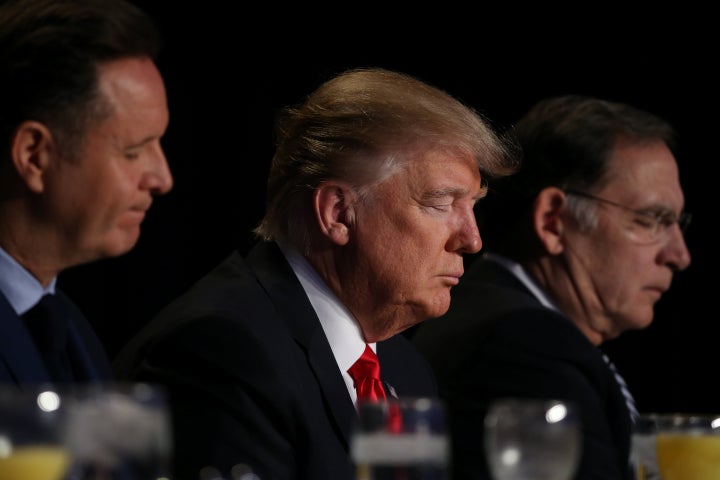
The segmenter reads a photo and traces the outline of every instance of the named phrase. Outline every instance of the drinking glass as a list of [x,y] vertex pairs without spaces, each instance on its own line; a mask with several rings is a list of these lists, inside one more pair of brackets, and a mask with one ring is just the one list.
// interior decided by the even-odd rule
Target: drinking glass
[[720,480],[720,415],[676,413],[655,415],[654,419],[656,431],[655,435],[657,466],[662,480],[686,480],[691,479]]
[[169,479],[172,451],[172,439],[169,413],[165,391],[160,386],[141,383],[114,383],[71,387],[62,392],[65,399],[65,422],[64,439],[72,457],[69,480],[150,480]]
[[358,406],[358,418],[351,440],[351,455],[356,467],[356,480],[392,480],[401,478],[405,480],[449,480],[449,441],[446,429],[445,409],[441,400],[434,398],[415,397],[411,398],[390,399],[386,402],[360,402]]
[[0,386],[0,480],[17,480],[22,479],[45,480],[59,480],[63,478],[70,463],[70,455],[63,439],[63,419],[57,394],[51,390],[30,388],[26,390],[20,390],[14,385]]
[[139,383],[113,383],[92,385],[66,385],[58,387],[24,387],[23,392],[14,387],[4,387],[0,394],[0,480],[150,480],[169,479],[172,450],[170,419],[164,392],[160,387]]
[[631,454],[631,461],[635,474],[636,480],[661,480],[657,459],[656,438],[659,424],[662,422],[663,415],[654,413],[642,413],[637,419],[632,433]]
[[509,398],[497,400],[491,404],[485,418],[484,444],[489,468],[494,480],[570,480],[578,467],[581,449],[581,426],[576,408],[570,402],[548,399]]

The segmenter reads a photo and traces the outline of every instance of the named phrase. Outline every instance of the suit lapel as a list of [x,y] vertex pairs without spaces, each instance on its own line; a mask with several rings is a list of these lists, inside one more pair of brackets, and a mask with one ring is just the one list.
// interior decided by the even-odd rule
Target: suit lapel
[[72,301],[60,290],[55,293],[61,301],[63,313],[68,319],[68,352],[75,374],[79,381],[87,381],[108,380],[111,376],[111,367],[105,351],[94,331],[82,313]]
[[[13,381],[18,384],[25,383],[43,383],[51,381],[40,355],[21,317],[17,315],[4,296],[0,294],[0,357],[2,364],[7,373],[0,371],[0,381]],[[91,327],[78,308],[59,290],[56,294],[61,301],[62,314],[68,317],[69,321],[68,331],[69,353],[74,370],[80,376],[79,381],[111,379],[111,371],[109,361],[103,347]]]
[[296,342],[302,347],[319,385],[330,413],[343,435],[348,444],[352,428],[356,420],[356,412],[322,327],[300,283],[277,245],[273,243],[259,243],[250,253],[248,260],[262,286],[282,318],[288,325]]
[[28,383],[40,383],[49,382],[49,376],[43,364],[42,359],[33,342],[31,337],[22,320],[14,310],[4,296],[0,293],[0,357],[2,364],[0,374],[4,378],[0,378],[0,382],[13,382],[17,384]]

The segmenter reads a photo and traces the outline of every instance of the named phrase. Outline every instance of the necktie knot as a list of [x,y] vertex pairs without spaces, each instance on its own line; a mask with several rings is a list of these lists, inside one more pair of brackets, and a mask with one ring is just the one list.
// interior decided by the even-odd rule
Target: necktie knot
[[369,345],[366,345],[364,352],[348,371],[349,374],[353,380],[357,393],[358,401],[371,401],[386,400],[386,395],[380,377],[380,367],[378,359],[375,353]]
[[42,297],[40,301],[22,316],[27,327],[35,343],[38,350],[45,352],[55,351],[55,352],[64,350],[67,342],[68,326],[68,322],[66,316],[62,313],[62,309],[56,296],[52,294],[47,294]]

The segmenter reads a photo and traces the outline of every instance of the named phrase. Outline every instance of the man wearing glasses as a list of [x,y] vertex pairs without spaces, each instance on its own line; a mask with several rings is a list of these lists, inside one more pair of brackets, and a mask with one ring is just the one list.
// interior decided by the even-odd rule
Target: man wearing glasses
[[627,330],[647,328],[653,320],[655,304],[670,286],[674,273],[685,269],[692,261],[682,233],[689,223],[675,157],[674,130],[665,120],[627,105],[579,96],[564,96],[540,101],[511,130],[523,152],[523,166],[517,174],[497,182],[476,209],[484,245],[482,256],[471,258],[461,283],[453,289],[450,309],[444,317],[426,322],[413,333],[413,341],[430,361],[451,414],[454,478],[490,478],[478,465],[484,458],[482,438],[484,412],[493,399],[509,396],[572,400],[581,410],[583,446],[576,479],[632,479],[629,457],[632,426],[637,411],[627,386],[599,346]]

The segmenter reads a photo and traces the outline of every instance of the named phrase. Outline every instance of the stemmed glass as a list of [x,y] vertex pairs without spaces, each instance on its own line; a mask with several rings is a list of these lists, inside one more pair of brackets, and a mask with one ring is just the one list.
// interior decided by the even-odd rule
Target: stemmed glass
[[71,454],[70,480],[148,480],[171,479],[172,440],[169,411],[165,392],[160,386],[141,383],[112,383],[70,387],[63,392],[65,400],[65,421],[64,440]]
[[578,466],[581,449],[581,428],[577,410],[570,402],[548,399],[507,398],[495,401],[490,407],[485,417],[484,436],[484,445],[489,468],[494,480],[568,480],[572,478]]

